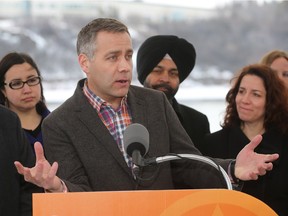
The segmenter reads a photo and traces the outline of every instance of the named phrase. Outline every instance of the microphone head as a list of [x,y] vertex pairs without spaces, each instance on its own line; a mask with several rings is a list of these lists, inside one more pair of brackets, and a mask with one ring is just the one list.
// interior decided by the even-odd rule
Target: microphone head
[[125,130],[123,135],[124,147],[125,151],[131,158],[133,151],[137,150],[140,152],[141,156],[144,156],[147,152],[149,148],[149,133],[147,129],[142,125],[138,123],[132,123],[134,124],[130,124]]

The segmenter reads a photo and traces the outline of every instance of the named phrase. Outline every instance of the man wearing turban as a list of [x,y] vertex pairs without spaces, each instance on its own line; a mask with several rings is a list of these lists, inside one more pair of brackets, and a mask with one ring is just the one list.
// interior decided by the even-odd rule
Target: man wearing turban
[[183,38],[171,35],[156,35],[158,36],[153,36],[144,41],[144,42],[140,47],[137,54],[137,67],[138,79],[144,87],[159,90],[165,93],[176,113],[180,121],[196,147],[201,151],[201,142],[206,133],[210,133],[209,122],[207,116],[200,112],[194,109],[178,103],[175,97],[179,87],[180,83],[186,79],[194,67],[196,58],[196,54],[194,46]]

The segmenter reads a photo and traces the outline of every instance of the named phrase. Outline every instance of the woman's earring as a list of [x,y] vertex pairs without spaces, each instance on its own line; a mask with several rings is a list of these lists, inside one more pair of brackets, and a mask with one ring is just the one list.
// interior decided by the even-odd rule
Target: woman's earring
[[7,97],[5,97],[5,102],[4,103],[6,107],[9,107],[9,103]]

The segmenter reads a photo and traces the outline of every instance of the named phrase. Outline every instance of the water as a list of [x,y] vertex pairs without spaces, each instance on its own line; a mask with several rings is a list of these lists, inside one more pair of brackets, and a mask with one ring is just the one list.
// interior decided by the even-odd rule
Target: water
[[[197,110],[205,114],[208,118],[210,125],[211,133],[221,129],[220,124],[223,119],[226,105],[225,100],[226,93],[228,92],[229,86],[221,85],[207,86],[201,85],[194,83],[189,83],[185,85],[185,82],[177,92],[176,96],[177,102],[184,104]],[[71,80],[64,83],[43,83],[44,91],[44,95],[47,102],[48,108],[52,111],[56,108],[72,95],[73,95],[77,82],[78,81]]]
[[[206,100],[184,99],[177,99],[179,103],[181,103],[193,108],[205,114],[208,118],[210,124],[210,128],[211,132],[215,132],[221,128],[219,124],[223,119],[225,108],[225,103],[224,99],[220,100],[220,99],[215,100],[215,99],[211,100],[205,99]],[[56,90],[52,91],[46,91],[45,93],[45,97],[47,101],[48,108],[52,111],[56,108],[72,95],[74,90],[63,90],[59,91]]]
[[185,101],[178,100],[178,102],[184,104],[197,110],[201,112],[206,115],[208,119],[210,124],[210,129],[212,133],[221,129],[220,124],[221,123],[222,123],[224,117],[226,105],[224,99],[222,100],[189,100],[191,101],[183,100]]
[[[184,104],[197,110],[201,112],[207,116],[210,124],[210,131],[213,132],[217,131],[221,129],[220,124],[223,120],[225,112],[226,107],[225,98],[228,91],[230,87],[229,85],[202,85],[195,83],[189,83],[184,87],[180,87],[176,95],[177,102]],[[183,86],[183,84],[180,85]]]

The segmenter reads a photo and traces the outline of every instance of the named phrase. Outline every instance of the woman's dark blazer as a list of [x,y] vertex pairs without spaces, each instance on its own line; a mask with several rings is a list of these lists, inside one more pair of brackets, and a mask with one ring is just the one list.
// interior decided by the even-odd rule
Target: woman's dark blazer
[[22,129],[18,118],[15,113],[12,112],[2,106],[0,106],[0,154],[0,215],[15,216],[32,216],[32,192],[43,192],[43,190],[30,183],[25,182],[23,176],[18,174],[15,166],[14,165],[14,161],[20,161],[25,166],[32,167],[35,163],[35,157]]
[[[255,181],[248,181],[244,183],[242,191],[251,195],[263,201],[275,210],[280,215],[288,215],[288,174],[288,136],[280,133],[276,129],[271,129],[263,134],[263,138],[261,143],[255,150],[255,152],[268,154],[273,153],[279,153],[280,157],[277,161],[273,163],[273,170],[269,172]],[[213,157],[230,158],[235,158],[239,152],[249,141],[249,140],[238,126],[231,128],[226,128],[206,136],[203,145],[204,150],[202,154]]]

